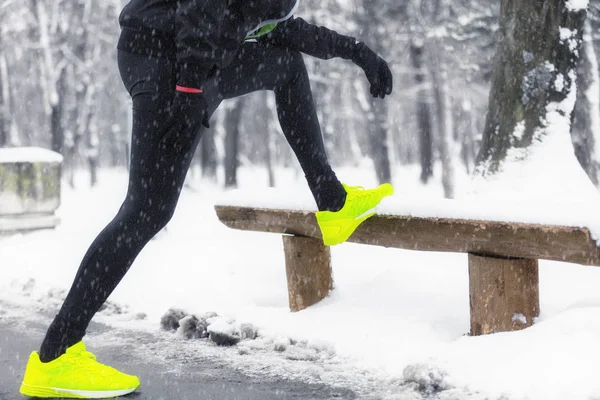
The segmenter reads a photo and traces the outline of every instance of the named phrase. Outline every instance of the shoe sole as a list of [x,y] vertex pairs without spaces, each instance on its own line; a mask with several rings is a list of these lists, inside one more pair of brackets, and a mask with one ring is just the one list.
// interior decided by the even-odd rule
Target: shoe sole
[[87,399],[93,399],[112,398],[127,395],[137,390],[137,387],[129,389],[102,391],[92,391],[76,390],[56,388],[45,387],[30,385],[23,383],[20,389],[20,393],[26,396],[41,398],[64,398]]

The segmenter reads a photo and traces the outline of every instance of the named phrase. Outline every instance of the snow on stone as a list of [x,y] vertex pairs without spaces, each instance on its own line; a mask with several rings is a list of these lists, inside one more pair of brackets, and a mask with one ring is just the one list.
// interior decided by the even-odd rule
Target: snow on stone
[[242,340],[246,339],[253,340],[257,338],[258,334],[258,328],[251,323],[247,322],[245,322],[240,324],[240,328],[241,338]]
[[235,326],[235,322],[227,318],[219,317],[209,323],[208,330],[209,333],[220,333],[230,335],[239,334],[240,332],[239,328]]
[[430,395],[449,389],[450,385],[446,381],[446,373],[437,367],[431,365],[418,363],[420,364],[415,364],[409,365],[404,369],[403,374],[405,382],[409,383],[413,383],[417,385],[419,391],[426,395]]
[[36,147],[20,147],[18,148],[0,148],[0,163],[36,162],[62,163],[63,159],[62,155],[56,152],[47,149]]
[[211,321],[207,328],[210,339],[218,345],[229,346],[236,344],[241,340],[241,332],[239,326],[235,322],[230,319],[222,317],[217,317]]
[[282,352],[286,351],[291,344],[290,339],[287,337],[280,337],[276,338],[273,345],[273,349],[278,352]]
[[521,313],[515,313],[512,317],[512,321],[513,323],[518,322],[522,324],[527,324],[527,318]]
[[180,338],[191,339],[196,339],[203,338],[207,337],[206,326],[206,322],[192,315],[188,315],[183,318],[179,321],[179,326],[176,332],[176,336]]

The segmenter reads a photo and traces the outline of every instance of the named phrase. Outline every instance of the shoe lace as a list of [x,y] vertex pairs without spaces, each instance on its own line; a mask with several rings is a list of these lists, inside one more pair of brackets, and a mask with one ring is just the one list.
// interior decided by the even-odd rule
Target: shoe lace
[[372,199],[376,193],[375,191],[365,189],[363,186],[347,186],[348,193],[352,193],[352,195],[354,202],[358,208],[367,208],[371,205]]
[[102,370],[107,370],[108,368],[104,365],[96,361],[96,356],[92,353],[88,351],[82,351],[82,352],[70,355],[70,360],[75,364],[83,368],[88,371],[98,371],[99,367]]

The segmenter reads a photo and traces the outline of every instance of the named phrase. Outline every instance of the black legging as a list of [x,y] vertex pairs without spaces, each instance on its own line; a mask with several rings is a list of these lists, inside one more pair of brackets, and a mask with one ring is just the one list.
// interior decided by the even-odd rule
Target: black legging
[[[42,361],[50,361],[60,356],[69,347],[82,339],[92,318],[116,287],[148,241],[166,225],[173,215],[185,177],[202,132],[179,132],[176,136],[163,137],[165,130],[171,123],[168,116],[176,82],[176,64],[169,59],[148,57],[119,51],[118,61],[121,77],[133,100],[133,124],[131,148],[131,163],[128,192],[119,212],[94,241],[83,259],[70,290],[59,312],[50,326],[41,347],[40,354]],[[283,132],[299,161],[320,210],[338,210],[345,202],[345,192],[328,163],[306,69],[300,53],[281,48],[267,47],[257,43],[245,43],[230,66],[211,75],[203,87],[211,115],[223,100],[259,90],[274,90],[278,115]]]

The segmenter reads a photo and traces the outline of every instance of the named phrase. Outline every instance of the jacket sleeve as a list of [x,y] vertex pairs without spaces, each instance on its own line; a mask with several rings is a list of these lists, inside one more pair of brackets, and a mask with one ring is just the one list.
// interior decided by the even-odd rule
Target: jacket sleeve
[[311,24],[300,18],[293,18],[279,24],[272,32],[259,39],[276,46],[286,47],[324,60],[339,57],[345,59],[352,59],[356,43],[356,39],[349,36],[345,36],[327,28]]
[[177,59],[180,70],[178,85],[196,88],[200,88],[204,82],[208,73],[214,65],[221,26],[226,9],[226,1],[220,0],[179,0],[176,10],[175,19],[177,26],[176,44],[177,48]]

